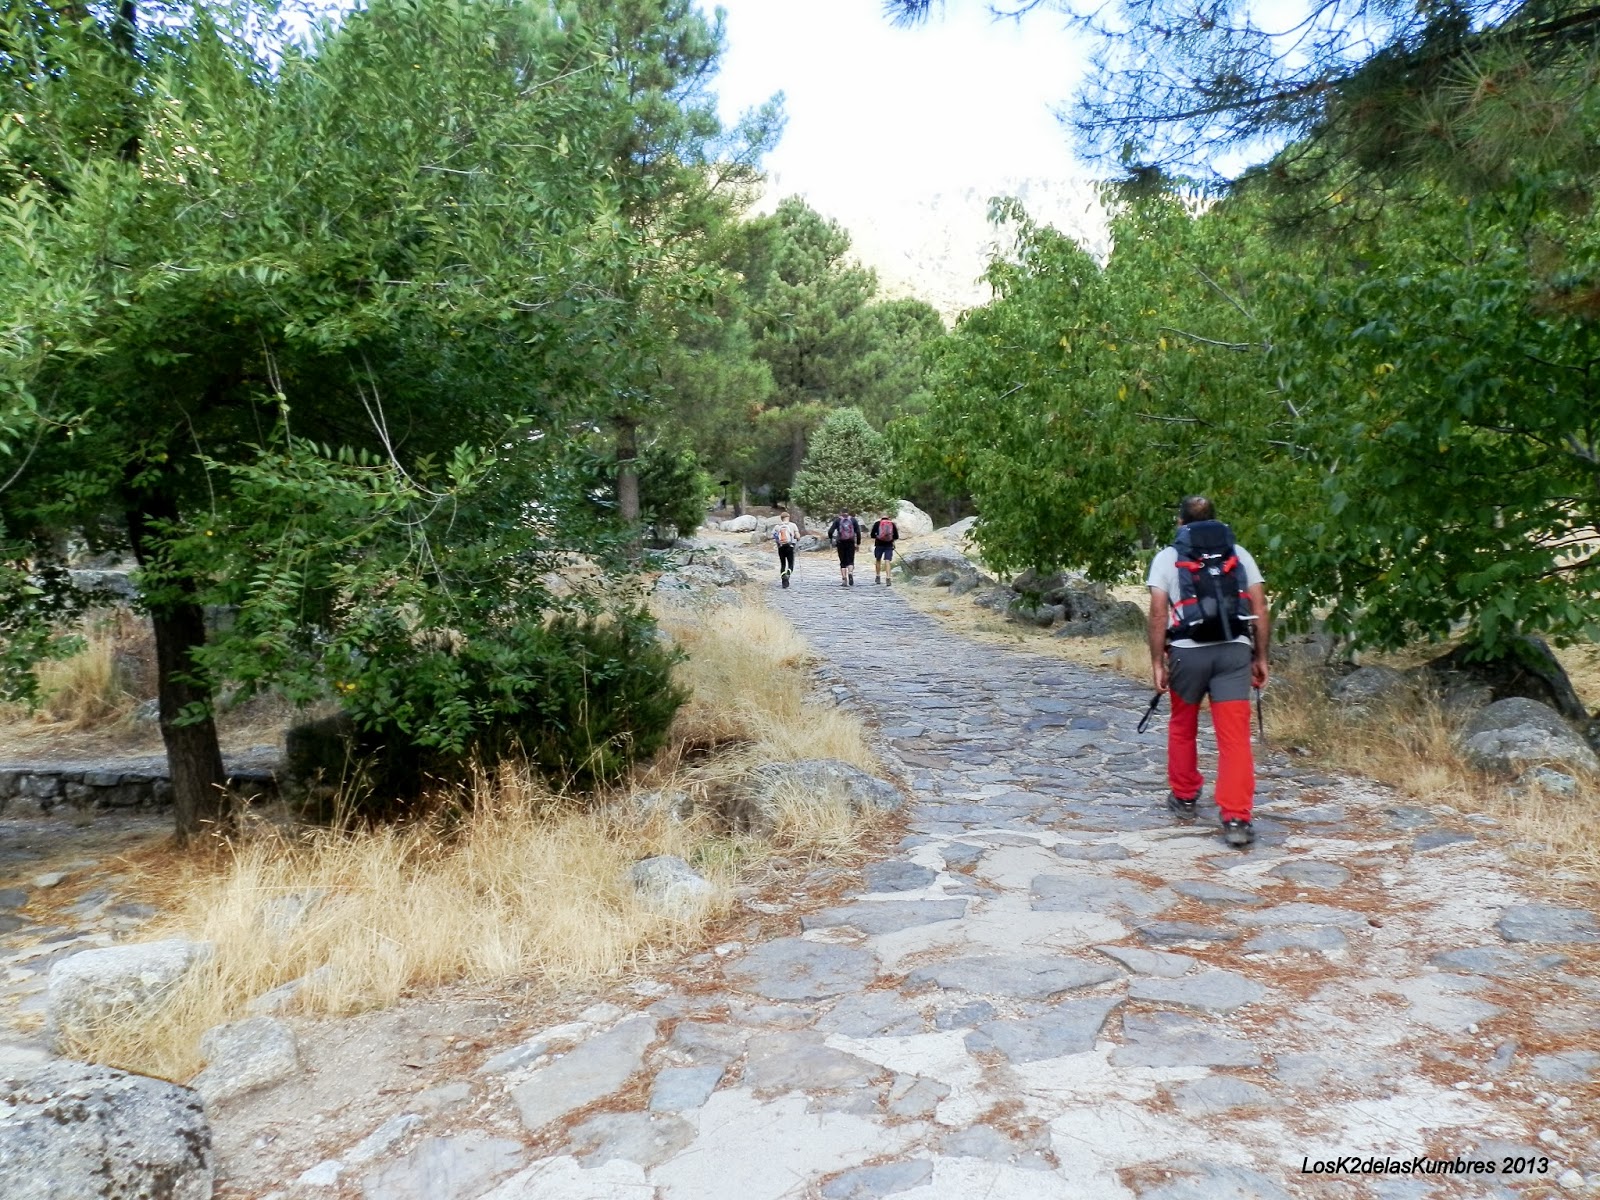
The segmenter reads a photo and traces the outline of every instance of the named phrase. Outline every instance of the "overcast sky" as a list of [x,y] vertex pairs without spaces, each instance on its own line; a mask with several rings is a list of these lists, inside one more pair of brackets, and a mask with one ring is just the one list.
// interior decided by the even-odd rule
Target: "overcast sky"
[[1017,179],[1068,180],[1088,174],[1072,156],[1068,135],[1050,111],[1070,95],[1079,72],[1079,55],[1056,15],[1037,13],[1022,22],[994,22],[978,0],[954,0],[924,28],[897,29],[883,16],[879,0],[721,0],[727,15],[728,46],[719,89],[727,115],[732,115],[782,90],[786,95],[788,130],[768,165],[784,193],[800,191],[841,217],[863,205],[891,204],[896,197],[975,187],[986,193]]

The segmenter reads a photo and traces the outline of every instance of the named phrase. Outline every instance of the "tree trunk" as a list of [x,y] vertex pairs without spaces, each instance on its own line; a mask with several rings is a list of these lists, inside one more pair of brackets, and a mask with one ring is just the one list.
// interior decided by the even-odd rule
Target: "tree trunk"
[[619,517],[631,532],[633,546],[640,547],[641,513],[638,472],[637,423],[629,417],[618,417],[616,424],[616,491]]
[[803,423],[797,422],[792,430],[791,451],[791,480],[802,468],[807,448],[807,438]]
[[[172,783],[176,837],[182,842],[208,824],[220,827],[226,816],[226,780],[215,722],[210,709],[211,689],[194,671],[193,650],[205,644],[204,614],[190,580],[163,574],[160,586],[154,589],[159,601],[149,606],[157,653],[159,721]],[[171,496],[163,493],[140,493],[129,504],[128,526],[131,546],[141,569],[159,568],[159,551],[153,542],[156,522],[177,519],[177,505]],[[204,706],[205,717],[191,723],[177,723],[184,711],[196,704]]]

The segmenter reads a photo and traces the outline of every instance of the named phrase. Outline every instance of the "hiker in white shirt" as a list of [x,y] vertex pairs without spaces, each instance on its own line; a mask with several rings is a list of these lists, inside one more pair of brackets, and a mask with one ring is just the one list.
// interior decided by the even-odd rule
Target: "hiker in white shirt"
[[789,587],[794,568],[796,547],[800,534],[798,526],[790,520],[787,510],[780,510],[778,524],[772,529],[772,537],[778,551],[781,584],[784,589]]

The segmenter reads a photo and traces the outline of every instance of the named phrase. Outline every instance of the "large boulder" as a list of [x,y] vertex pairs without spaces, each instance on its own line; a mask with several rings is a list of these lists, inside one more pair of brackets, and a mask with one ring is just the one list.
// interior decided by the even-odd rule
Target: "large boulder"
[[1518,697],[1538,701],[1572,722],[1587,722],[1589,715],[1564,670],[1544,640],[1525,636],[1509,640],[1505,654],[1493,659],[1476,660],[1469,657],[1473,648],[1464,645],[1426,664],[1424,670],[1435,677],[1435,687],[1441,691],[1457,689],[1469,683],[1488,687],[1495,701]]
[[978,520],[977,516],[970,516],[939,530],[940,536],[958,545],[970,538]]
[[912,538],[926,536],[934,531],[934,523],[930,516],[908,500],[898,500],[894,518],[902,538]]
[[1334,680],[1328,690],[1330,697],[1352,711],[1360,712],[1394,703],[1414,696],[1414,686],[1405,673],[1385,665],[1367,665],[1360,667]]
[[1556,766],[1592,773],[1600,773],[1600,758],[1582,737],[1553,708],[1523,697],[1513,697],[1492,703],[1477,713],[1462,732],[1461,743],[1469,763],[1483,770],[1513,775],[1538,765]]
[[46,1002],[47,1023],[58,1040],[71,1041],[103,1023],[157,1007],[188,972],[211,956],[212,943],[173,939],[164,941],[121,945],[85,950],[54,963],[49,974]]
[[755,531],[758,526],[758,517],[748,514],[723,521],[720,527],[723,532],[740,533],[747,533]]
[[627,873],[638,899],[650,910],[671,916],[689,915],[703,908],[715,895],[715,887],[680,857],[672,855],[658,855],[638,861]]
[[906,796],[893,785],[840,760],[827,758],[762,764],[753,771],[743,787],[736,793],[730,814],[730,823],[734,828],[764,836],[775,828],[779,803],[787,795],[811,795],[830,792],[841,795],[855,812],[898,811],[906,802]]
[[170,1083],[98,1065],[56,1061],[0,1072],[0,1193],[8,1200],[211,1200],[215,1177],[211,1134],[200,1097],[193,1090]]
[[191,1082],[191,1087],[210,1105],[267,1087],[297,1075],[300,1070],[298,1043],[291,1028],[283,1021],[266,1014],[213,1027],[202,1035],[200,1049],[206,1066]]
[[1133,602],[1117,600],[1091,593],[1069,593],[1060,605],[1064,613],[1062,627],[1055,632],[1056,637],[1078,637],[1107,636],[1118,633],[1139,631],[1147,627],[1147,613]]
[[947,571],[960,575],[975,575],[979,574],[976,566],[960,552],[949,546],[931,545],[907,550],[897,556],[896,561],[903,573],[913,578],[928,578]]

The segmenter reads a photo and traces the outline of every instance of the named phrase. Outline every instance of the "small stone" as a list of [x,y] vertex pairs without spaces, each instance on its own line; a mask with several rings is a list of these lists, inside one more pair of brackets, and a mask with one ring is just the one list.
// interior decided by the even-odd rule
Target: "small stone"
[[669,915],[684,915],[700,911],[711,901],[717,891],[711,883],[692,869],[684,859],[672,855],[662,855],[644,859],[634,864],[627,874],[637,896],[648,908]]
[[296,1075],[300,1069],[298,1043],[292,1030],[284,1021],[261,1015],[213,1027],[201,1035],[200,1052],[207,1065],[191,1083],[209,1106],[277,1083]]
[[890,1116],[906,1119],[927,1119],[933,1116],[939,1104],[949,1096],[951,1088],[946,1084],[934,1079],[908,1075],[897,1075],[891,1084],[886,1098],[885,1109]]
[[31,881],[33,887],[39,889],[51,889],[58,886],[69,877],[68,872],[50,872],[37,875]]
[[1535,956],[1500,945],[1490,945],[1443,952],[1432,956],[1429,962],[1443,970],[1498,977],[1513,977],[1522,973],[1556,968],[1566,963],[1566,956],[1557,953]]
[[1030,958],[1007,956],[990,956],[959,959],[916,969],[907,976],[904,987],[913,991],[929,987],[1019,999],[1046,1000],[1066,992],[1096,985],[1122,976],[1115,967],[1073,959],[1048,957]]
[[686,1067],[667,1067],[659,1071],[652,1086],[648,1106],[651,1111],[670,1112],[690,1111],[702,1107],[722,1080],[725,1070],[721,1065]]
[[1558,1185],[1565,1190],[1576,1190],[1584,1186],[1585,1182],[1584,1177],[1575,1169],[1569,1168],[1560,1175],[1557,1180]]
[[1054,846],[1054,852],[1061,858],[1078,861],[1117,861],[1129,859],[1132,855],[1126,848],[1116,843],[1092,843],[1086,844],[1063,842]]
[[1267,993],[1263,986],[1235,972],[1214,969],[1180,979],[1140,979],[1133,981],[1129,989],[1130,998],[1174,1005],[1206,1012],[1224,1014],[1262,999]]
[[1190,942],[1223,942],[1233,940],[1240,936],[1239,931],[1201,925],[1189,922],[1169,921],[1159,921],[1142,924],[1136,927],[1136,932],[1142,940],[1155,945],[1175,945]]
[[1351,877],[1351,872],[1336,864],[1310,859],[1297,859],[1279,864],[1270,870],[1269,874],[1303,886],[1335,888],[1343,886]]
[[497,1180],[517,1170],[524,1158],[524,1147],[516,1141],[473,1134],[463,1136],[426,1138],[406,1156],[384,1165],[361,1178],[363,1200],[467,1200],[481,1195]]
[[906,861],[897,860],[869,864],[863,871],[867,893],[873,893],[916,890],[932,885],[938,874],[930,868]]
[[1111,945],[1093,947],[1099,952],[1120,963],[1135,974],[1156,976],[1163,978],[1176,978],[1182,976],[1194,966],[1197,960],[1186,955],[1121,946]]
[[727,968],[726,976],[734,986],[775,1000],[814,1001],[860,990],[877,975],[878,957],[868,951],[852,947],[810,942],[797,938],[784,938],[764,943]]
[[398,1115],[384,1122],[341,1156],[341,1165],[361,1165],[375,1160],[424,1123],[424,1118],[417,1114],[409,1113]]
[[1475,836],[1469,833],[1447,830],[1433,830],[1418,835],[1412,842],[1413,851],[1423,852],[1451,845],[1469,843],[1476,841]]
[[1516,943],[1550,943],[1591,944],[1600,942],[1600,927],[1589,910],[1542,904],[1507,906],[1496,927],[1506,941]]
[[871,1200],[915,1188],[931,1181],[934,1163],[925,1159],[915,1159],[857,1168],[843,1172],[822,1186],[821,1193],[825,1200]]
[[1206,904],[1221,906],[1255,906],[1263,903],[1262,898],[1249,892],[1206,881],[1176,881],[1170,887],[1179,894]]

